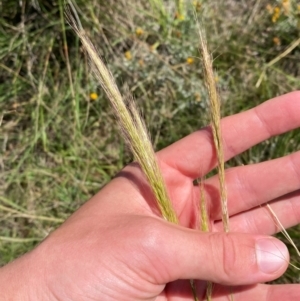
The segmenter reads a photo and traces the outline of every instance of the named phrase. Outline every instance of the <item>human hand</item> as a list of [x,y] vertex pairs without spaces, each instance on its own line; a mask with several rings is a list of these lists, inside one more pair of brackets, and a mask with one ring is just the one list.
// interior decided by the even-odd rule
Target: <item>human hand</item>
[[[68,300],[77,301],[94,300],[109,301],[113,300],[134,301],[148,300],[165,301],[193,300],[188,279],[199,279],[196,283],[199,299],[205,295],[206,280],[219,284],[214,287],[214,300],[227,300],[231,292],[235,301],[260,300],[297,300],[300,296],[300,285],[272,285],[256,284],[278,278],[286,269],[289,261],[288,250],[278,239],[267,236],[275,233],[277,228],[264,205],[269,201],[283,225],[287,228],[300,222],[299,190],[300,174],[300,152],[282,158],[258,164],[228,169],[226,175],[231,234],[222,233],[221,212],[218,197],[218,179],[214,176],[205,181],[205,190],[209,206],[212,233],[204,233],[190,228],[196,228],[199,197],[199,187],[193,185],[193,180],[206,174],[216,166],[216,159],[209,127],[192,134],[161,151],[157,155],[171,199],[180,221],[180,226],[171,224],[161,219],[152,193],[139,167],[135,164],[129,165],[114,179],[76,212],[33,251],[0,270],[0,283],[12,283],[4,300],[20,300],[16,298],[9,298],[18,288],[13,285],[15,274],[22,275],[23,289],[30,287],[29,300]],[[248,111],[223,119],[222,124],[225,156],[227,160],[262,141],[300,126],[300,92],[294,92],[274,99]]]

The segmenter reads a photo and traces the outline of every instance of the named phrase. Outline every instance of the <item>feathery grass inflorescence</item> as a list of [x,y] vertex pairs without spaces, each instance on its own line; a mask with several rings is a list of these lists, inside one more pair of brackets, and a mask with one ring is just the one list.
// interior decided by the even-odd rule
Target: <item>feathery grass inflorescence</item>
[[220,99],[217,88],[213,68],[212,59],[208,49],[206,39],[202,30],[199,27],[200,48],[202,55],[203,68],[204,70],[206,84],[209,96],[211,126],[217,159],[218,169],[218,173],[220,189],[220,194],[222,210],[222,219],[224,230],[225,232],[229,232],[229,218],[227,204],[227,194],[225,180],[225,169],[223,148],[221,128],[220,122],[221,118]]
[[157,201],[158,206],[164,219],[173,223],[178,223],[178,219],[170,201],[164,181],[149,137],[145,126],[139,114],[132,97],[128,98],[125,102],[116,84],[112,75],[103,62],[94,46],[83,29],[75,9],[70,0],[68,3],[71,10],[67,10],[67,17],[70,24],[80,39],[83,46],[89,57],[91,66],[97,79],[104,90],[112,105],[125,140],[131,151],[135,159],[139,164],[147,179]]
[[[220,195],[222,211],[222,219],[224,231],[229,233],[229,218],[227,204],[227,196],[225,178],[225,166],[223,148],[220,120],[221,122],[221,112],[220,107],[221,105],[214,74],[212,59],[208,49],[206,39],[200,26],[199,26],[200,49],[202,57],[204,76],[209,98],[211,127],[217,160],[219,182],[220,188]],[[204,192],[203,180],[201,180],[200,187],[200,197],[201,219],[201,227],[202,231],[209,232],[209,222],[206,202]],[[213,286],[213,282],[207,282],[206,297],[207,301],[212,301]]]

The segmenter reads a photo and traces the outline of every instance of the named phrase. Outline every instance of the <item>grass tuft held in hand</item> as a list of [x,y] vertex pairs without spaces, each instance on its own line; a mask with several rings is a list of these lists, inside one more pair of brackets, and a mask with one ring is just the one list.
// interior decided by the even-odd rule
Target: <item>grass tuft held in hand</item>
[[112,75],[103,62],[94,46],[83,29],[75,9],[71,2],[68,3],[72,11],[67,11],[67,17],[70,24],[80,39],[83,47],[88,55],[91,66],[97,79],[104,90],[113,107],[114,111],[123,134],[123,136],[135,159],[139,164],[145,175],[157,201],[158,206],[164,219],[173,223],[178,223],[178,219],[170,201],[167,191],[149,136],[132,97],[127,97],[125,102],[116,84]]
[[[209,51],[204,33],[199,26],[200,49],[202,57],[204,75],[209,98],[210,110],[209,109],[210,115],[211,127],[217,160],[219,182],[220,188],[220,195],[222,211],[222,219],[224,231],[229,233],[229,218],[227,202],[227,195],[225,177],[225,166],[223,148],[220,120],[221,122],[221,112],[220,108],[221,104],[217,88],[213,67],[212,59]],[[209,232],[209,221],[204,191],[203,180],[201,180],[200,191],[201,224],[202,231]],[[207,301],[212,301],[213,286],[213,282],[207,282],[206,297]]]

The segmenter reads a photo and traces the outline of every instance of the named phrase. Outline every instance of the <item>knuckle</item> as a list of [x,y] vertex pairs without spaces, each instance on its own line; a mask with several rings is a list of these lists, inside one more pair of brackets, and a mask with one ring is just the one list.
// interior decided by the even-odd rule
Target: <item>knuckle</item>
[[225,280],[231,280],[235,277],[236,273],[237,254],[236,245],[231,235],[224,235],[222,239],[223,249],[223,266],[224,274],[226,278]]
[[216,277],[218,278],[218,282],[224,284],[230,284],[235,280],[238,275],[237,271],[238,253],[237,247],[235,241],[231,235],[222,233],[223,234],[216,234],[214,240],[218,241],[214,241],[212,246],[213,250],[217,250],[213,254],[218,254],[214,257],[213,255],[215,270],[217,273]]

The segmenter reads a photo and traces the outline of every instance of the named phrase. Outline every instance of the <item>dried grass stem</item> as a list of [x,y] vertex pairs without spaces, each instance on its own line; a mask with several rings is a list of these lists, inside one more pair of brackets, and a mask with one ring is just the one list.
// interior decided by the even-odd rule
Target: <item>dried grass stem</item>
[[208,49],[206,40],[204,34],[199,27],[200,48],[202,55],[203,67],[204,71],[206,84],[209,96],[210,110],[211,127],[212,131],[214,144],[216,152],[218,168],[218,173],[220,188],[220,194],[222,210],[222,218],[224,230],[225,232],[229,232],[229,218],[227,204],[227,195],[225,179],[225,169],[223,148],[221,128],[220,122],[221,118],[220,100],[215,80],[215,76],[213,70],[212,59]]

